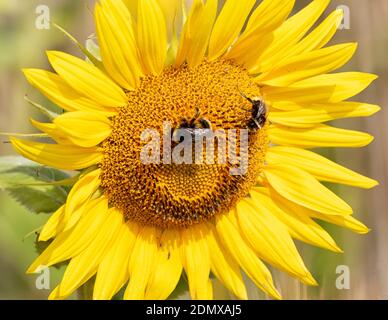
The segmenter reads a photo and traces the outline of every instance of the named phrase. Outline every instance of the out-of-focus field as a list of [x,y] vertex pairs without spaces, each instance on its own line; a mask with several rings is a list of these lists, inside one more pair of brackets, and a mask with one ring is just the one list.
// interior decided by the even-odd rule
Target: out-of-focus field
[[[358,51],[351,63],[346,66],[343,70],[359,70],[378,74],[381,78],[357,99],[381,105],[384,109],[377,115],[368,119],[345,120],[337,121],[336,125],[348,128],[371,132],[376,138],[375,142],[367,148],[353,150],[349,149],[323,150],[324,153],[340,163],[379,180],[380,186],[370,191],[360,190],[349,187],[332,187],[353,206],[356,217],[363,221],[373,230],[367,236],[359,236],[335,227],[327,227],[346,253],[340,255],[303,245],[299,246],[307,265],[321,285],[317,288],[307,288],[276,271],[275,277],[285,298],[294,299],[316,298],[321,299],[388,299],[388,249],[388,191],[387,187],[388,171],[387,167],[388,149],[388,112],[385,107],[388,101],[388,81],[386,53],[388,47],[388,0],[332,0],[330,11],[339,5],[347,5],[350,9],[350,30],[340,30],[334,42],[356,41],[360,44]],[[39,0],[0,0],[0,132],[34,132],[29,123],[29,117],[41,118],[22,97],[26,94],[35,101],[48,104],[46,100],[27,84],[21,72],[22,67],[49,68],[44,52],[47,49],[63,50],[80,56],[78,49],[56,29],[46,30],[35,29],[36,7],[44,3]],[[0,192],[0,299],[45,299],[50,291],[36,289],[35,282],[36,276],[23,273],[36,255],[34,247],[34,235],[25,237],[32,231],[38,228],[47,220],[48,216],[31,214],[20,206],[5,193]],[[94,5],[94,0],[45,0],[44,4],[49,5],[52,21],[61,25],[82,42],[94,32],[92,12]],[[347,265],[350,271],[350,290],[338,290],[335,285],[337,265]],[[3,143],[8,139],[0,137],[0,155],[9,155],[14,154],[9,144]],[[52,274],[52,288],[56,284],[62,271],[53,269]],[[263,297],[250,283],[250,298],[254,299]],[[228,298],[224,290],[216,285],[217,298]],[[297,7],[301,7],[310,1],[297,0]]]

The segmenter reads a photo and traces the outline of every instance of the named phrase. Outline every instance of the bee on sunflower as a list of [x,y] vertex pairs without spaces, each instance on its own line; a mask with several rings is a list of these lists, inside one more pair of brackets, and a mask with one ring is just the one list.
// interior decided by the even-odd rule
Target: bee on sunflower
[[[367,188],[376,186],[377,182],[344,167],[312,151],[315,147],[364,147],[374,140],[369,134],[336,128],[325,123],[335,119],[370,116],[380,110],[378,106],[347,100],[367,88],[377,76],[358,72],[333,72],[348,62],[355,53],[357,44],[350,43],[328,46],[343,18],[342,10],[333,11],[315,29],[311,30],[328,6],[330,0],[313,0],[307,7],[292,15],[295,0],[227,0],[222,7],[217,0],[194,0],[190,8],[182,8],[182,1],[142,0],[98,0],[94,13],[100,56],[86,61],[62,52],[47,51],[48,58],[55,72],[33,69],[24,69],[28,81],[65,112],[48,123],[32,121],[33,125],[51,138],[51,143],[11,138],[12,146],[24,157],[44,165],[64,170],[79,171],[78,179],[68,195],[66,203],[50,217],[40,234],[39,241],[52,241],[27,271],[33,274],[41,265],[50,266],[69,260],[62,282],[51,292],[50,299],[65,299],[95,275],[93,299],[110,299],[124,287],[124,299],[166,299],[173,293],[183,273],[187,278],[191,299],[213,299],[211,274],[238,298],[248,299],[242,275],[244,273],[271,298],[281,298],[265,262],[310,285],[317,285],[298,252],[293,239],[337,252],[342,252],[333,239],[315,220],[321,220],[344,227],[361,234],[369,232],[368,228],[352,216],[352,207],[323,185],[322,181]],[[140,160],[142,132],[149,127],[161,131],[166,120],[178,126],[184,118],[191,118],[198,111],[214,129],[249,128],[248,168],[245,175],[230,176],[230,164],[143,164]]]

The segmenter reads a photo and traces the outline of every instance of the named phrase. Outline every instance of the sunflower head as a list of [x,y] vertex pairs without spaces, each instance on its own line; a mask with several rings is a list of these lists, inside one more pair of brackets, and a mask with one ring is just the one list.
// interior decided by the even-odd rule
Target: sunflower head
[[[172,129],[165,131],[165,124],[170,123],[172,128],[178,128],[183,121],[190,122],[195,121],[195,113],[210,124],[213,131],[222,130],[236,130],[236,137],[239,130],[247,128],[252,115],[251,107],[238,90],[248,91],[254,96],[261,94],[258,85],[254,83],[246,70],[231,61],[218,60],[205,62],[191,69],[186,63],[179,67],[167,67],[161,75],[143,78],[138,89],[127,93],[129,103],[121,109],[113,121],[111,136],[102,144],[104,157],[101,166],[102,171],[101,184],[112,205],[122,210],[126,217],[139,223],[153,225],[160,227],[183,227],[208,220],[218,214],[229,212],[240,199],[248,195],[250,188],[254,186],[263,166],[267,147],[267,126],[257,131],[250,131],[247,170],[245,175],[231,175],[234,163],[226,153],[223,162],[216,151],[203,148],[201,158],[207,157],[211,151],[214,155],[214,164],[200,164],[195,162],[195,149],[186,163],[177,164],[159,148],[157,157],[163,163],[143,164],[141,157],[143,144],[140,138],[146,128],[153,128],[166,140],[170,139]],[[226,135],[225,148],[228,140]],[[235,141],[240,146],[239,139]]]
[[[190,7],[182,6],[183,1],[143,0],[99,0],[95,8],[95,21],[100,57],[94,57],[84,48],[88,61],[60,52],[48,51],[48,57],[55,72],[33,69],[23,70],[29,82],[65,111],[47,124],[32,120],[32,124],[51,139],[50,143],[12,139],[14,148],[24,156],[47,166],[80,172],[66,203],[51,216],[40,235],[40,241],[53,241],[27,271],[33,272],[41,265],[51,265],[70,260],[62,281],[49,297],[57,299],[66,298],[96,274],[93,298],[110,299],[125,285],[125,299],[166,299],[172,294],[184,271],[187,277],[191,298],[208,299],[213,297],[211,274],[218,278],[237,298],[248,298],[241,270],[261,289],[274,299],[280,297],[265,262],[310,285],[317,283],[304,264],[294,244],[295,239],[337,252],[342,252],[330,236],[315,220],[322,220],[345,227],[359,233],[366,233],[369,229],[353,217],[351,207],[320,182],[325,181],[371,189],[377,183],[310,150],[317,147],[361,147],[371,143],[372,137],[365,133],[336,128],[325,123],[335,119],[369,116],[378,111],[379,107],[365,103],[347,100],[365,89],[377,77],[361,72],[333,72],[350,60],[357,48],[354,43],[327,46],[343,17],[340,10],[333,11],[316,28],[312,28],[328,6],[330,0],[315,0],[299,12],[292,14],[295,0],[227,1],[221,6],[217,0],[194,0]],[[193,140],[204,127],[213,132],[234,132],[237,138],[227,135],[224,143],[236,147],[222,156],[217,152],[212,163],[178,162],[162,148],[152,151],[159,161],[144,164],[141,153],[148,144],[143,138],[144,132],[151,129],[159,135],[159,147],[175,147],[176,155],[181,155],[180,141],[172,139],[175,130],[184,129]],[[222,139],[215,139],[216,143],[197,152],[194,146],[184,150],[206,158],[210,151],[223,149]],[[242,175],[230,174],[245,154],[247,158]]]

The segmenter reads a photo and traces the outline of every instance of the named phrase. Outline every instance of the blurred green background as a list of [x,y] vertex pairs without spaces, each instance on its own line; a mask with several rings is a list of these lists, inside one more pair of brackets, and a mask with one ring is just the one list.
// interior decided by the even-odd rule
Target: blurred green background
[[[386,50],[388,49],[388,0],[332,0],[328,13],[341,4],[350,7],[350,29],[340,30],[334,42],[355,41],[359,42],[359,50],[351,63],[346,66],[343,70],[358,70],[378,74],[381,78],[357,99],[377,104],[384,108],[378,115],[368,119],[345,120],[337,121],[335,125],[370,132],[376,137],[375,142],[365,149],[348,149],[324,150],[321,151],[340,163],[380,181],[380,186],[369,191],[348,187],[332,187],[353,206],[356,217],[366,223],[373,231],[369,234],[362,237],[329,225],[328,228],[345,252],[341,255],[328,252],[305,245],[299,246],[306,263],[320,284],[320,288],[307,288],[279,272],[275,272],[275,279],[284,297],[290,299],[388,299],[388,247],[388,191],[387,187],[388,171],[387,166],[388,146],[386,142],[388,114],[384,107],[388,99],[388,89]],[[63,27],[83,43],[94,31],[92,11],[94,6],[94,0],[0,0],[0,132],[34,132],[29,123],[29,116],[40,117],[28,104],[24,99],[25,93],[34,100],[47,105],[43,97],[28,85],[21,72],[22,67],[49,68],[45,55],[45,49],[63,50],[80,56],[79,50],[56,29],[40,30],[34,26],[37,17],[36,8],[40,5],[47,5],[50,10],[51,19]],[[35,285],[36,275],[25,275],[25,271],[36,255],[34,247],[35,234],[27,235],[44,224],[48,217],[44,215],[36,215],[29,212],[18,204],[5,193],[0,190],[0,299],[46,299],[50,291],[36,289]],[[336,269],[338,265],[347,265],[350,271],[350,290],[338,290],[335,285]],[[7,138],[0,138],[0,155],[14,155],[12,148],[6,143]],[[249,282],[250,298],[255,299],[263,298],[258,290]],[[62,271],[53,269],[51,275],[52,289],[57,282]],[[227,293],[216,284],[217,298],[228,298]],[[298,9],[307,4],[308,0],[296,0]]]

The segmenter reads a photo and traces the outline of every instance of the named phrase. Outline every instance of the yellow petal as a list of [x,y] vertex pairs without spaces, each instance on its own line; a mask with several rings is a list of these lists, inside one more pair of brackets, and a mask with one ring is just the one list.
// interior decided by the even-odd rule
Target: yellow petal
[[56,125],[53,123],[43,123],[33,120],[35,119],[30,119],[31,124],[36,128],[41,131],[49,135],[53,140],[59,144],[69,146],[74,146],[74,145],[62,131],[58,129]]
[[228,254],[235,259],[245,272],[259,288],[269,295],[276,299],[281,299],[280,295],[274,286],[271,274],[267,268],[255,254],[251,248],[249,247],[236,228],[226,215],[217,217],[216,226],[217,233],[222,244],[228,250]]
[[209,44],[209,51],[208,55],[211,60],[219,57],[224,54],[237,38],[243,27],[256,1],[254,0],[227,0],[224,5],[221,12],[218,17],[212,32]]
[[48,51],[47,54],[51,64],[55,70],[67,83],[71,87],[78,92],[83,94],[91,99],[99,101],[103,105],[107,107],[120,107],[126,105],[127,99],[123,90],[118,86],[106,75],[100,70],[98,68],[83,60],[65,53],[56,51]]
[[249,69],[254,66],[260,53],[258,49],[258,44],[263,45],[263,39],[267,39],[266,35],[276,29],[283,23],[290,13],[295,3],[295,0],[264,0],[253,13],[250,18],[246,29],[226,55],[227,58],[234,59]]
[[284,108],[294,110],[300,108],[299,104],[319,103],[324,102],[329,102],[335,93],[335,85],[325,84],[327,85],[315,87],[296,87],[292,86],[286,87],[278,87],[264,86],[262,89],[263,95],[266,101],[276,108],[276,104],[281,104],[279,108]]
[[255,190],[250,192],[252,199],[256,204],[261,206],[273,214],[288,227],[289,232],[292,237],[301,241],[338,253],[343,252],[328,233],[324,229],[311,219],[309,215],[304,212],[308,210],[282,197],[275,191],[271,187],[269,190],[265,188],[253,188]]
[[208,0],[204,5],[202,0],[195,0],[187,20],[185,24],[178,51],[176,61],[176,65],[179,66],[186,61],[192,67],[194,67],[201,63],[205,55],[207,49],[212,28],[216,17],[218,4],[218,0]]
[[376,181],[359,174],[340,165],[334,162],[329,160],[322,156],[310,151],[302,149],[289,147],[273,147],[268,150],[266,157],[267,162],[271,165],[276,164],[286,164],[297,167],[308,172],[318,179],[318,180],[344,184],[369,189],[379,184]]
[[72,146],[65,146],[54,144],[46,144],[33,141],[22,140],[11,138],[11,142],[16,151],[25,157],[33,161],[56,168],[67,170],[78,170],[90,167],[101,162],[102,156],[98,148],[83,148]]
[[[303,104],[299,102],[287,101],[273,101],[269,107],[270,107],[270,113],[278,113],[282,111],[296,111],[304,108],[306,105]],[[309,103],[309,105],[306,106],[312,106]],[[271,116],[271,114],[268,115]]]
[[[158,3],[165,17],[169,39],[174,36],[173,34],[175,30],[179,32],[181,31],[182,26],[185,16],[186,6],[188,5],[187,1],[183,0],[157,0]],[[136,20],[138,12],[138,0],[124,0],[124,2],[127,6],[131,13],[133,18]]]
[[111,247],[102,260],[99,266],[96,278],[93,295],[93,300],[110,300],[123,286],[127,281],[129,277],[129,273],[128,266],[131,253],[138,234],[138,226],[132,223],[128,223],[121,226]]
[[[310,218],[317,219],[324,221],[343,227],[360,234],[367,234],[370,230],[364,224],[349,215],[335,215],[322,213],[308,209],[308,208],[299,205],[292,201],[290,201],[279,195],[274,189],[254,188],[254,191],[265,195],[271,198],[274,203],[275,201],[278,208],[272,211],[277,215],[281,212],[278,209],[281,208],[283,212],[287,212],[288,215],[293,215],[303,221],[308,221]],[[337,252],[343,252],[335,243],[327,233],[325,236],[325,231],[322,229],[312,225],[309,222],[309,226],[316,235],[309,233],[307,229],[303,228],[299,228],[296,224],[291,225],[289,219],[283,219],[284,222],[288,221],[288,225],[294,229],[295,233],[293,237],[309,243]],[[322,241],[318,240],[321,236]],[[327,242],[326,246],[323,242]]]
[[59,287],[59,296],[66,296],[72,293],[79,287],[86,282],[96,273],[98,265],[103,258],[112,241],[122,225],[124,225],[124,217],[121,213],[114,210],[110,210],[107,219],[101,227],[95,237],[83,252],[72,259],[67,267]]
[[[379,106],[364,103],[352,102],[338,102],[340,103],[306,105],[306,108],[301,108],[297,110],[293,110],[288,112],[280,111],[273,111],[269,113],[269,120],[273,123],[294,127],[300,127],[300,128],[313,126],[317,124],[343,118],[364,117],[370,116],[381,110]],[[278,104],[274,104],[273,107],[277,107],[279,106],[284,108],[288,105],[289,109],[292,105]]]
[[370,85],[373,81],[377,79],[377,76],[372,74],[355,72],[346,72],[342,73],[327,74],[314,77],[296,83],[291,86],[283,88],[271,87],[266,86],[261,89],[267,100],[272,101],[289,101],[307,103],[325,102],[336,103],[352,97],[358,94]]
[[67,111],[97,111],[109,115],[114,115],[116,112],[112,109],[106,108],[96,99],[94,97],[90,99],[81,93],[76,91],[70,86],[58,75],[45,70],[33,69],[23,69],[24,75],[30,83],[32,85],[43,93],[51,101]]
[[338,27],[342,21],[343,17],[343,10],[337,9],[330,14],[322,23],[303,39],[298,43],[292,47],[287,50],[287,52],[283,52],[284,59],[314,50],[319,49],[325,46],[332,38],[335,34],[338,29]]
[[357,72],[344,72],[342,73],[324,74],[301,81],[293,85],[293,87],[298,88],[305,88],[318,87],[322,86],[331,85],[335,86],[331,97],[328,102],[334,102],[332,103],[343,101],[356,95],[361,92],[371,84],[375,80],[378,78],[376,75],[367,73]]
[[311,217],[337,225],[348,229],[359,234],[366,234],[370,232],[370,229],[364,224],[351,216],[328,215],[327,215],[316,212],[309,211]]
[[181,231],[181,248],[182,262],[186,272],[188,280],[191,298],[194,299],[207,300],[212,299],[212,292],[209,291],[210,259],[209,250],[207,240],[209,236],[210,232],[206,226],[202,225],[195,225]]
[[157,253],[155,270],[153,272],[148,283],[145,295],[145,299],[154,300],[165,300],[170,296],[175,289],[181,277],[182,271],[182,265],[180,256],[179,239],[179,232],[175,230],[170,230],[168,229],[163,232],[158,249]]
[[238,225],[250,246],[253,248],[260,258],[291,275],[298,278],[305,283],[315,285],[315,281],[305,266],[302,260],[285,225],[269,210],[258,201],[247,199],[239,202],[237,206],[237,215]]
[[262,85],[266,85],[282,87],[288,86],[296,82],[335,70],[341,67],[351,59],[355,52],[358,44],[350,43],[346,44],[337,45],[301,54],[291,58],[286,59],[286,61],[277,65],[274,69],[255,78],[255,81]]
[[316,125],[315,127],[307,128],[295,128],[278,125],[272,125],[269,132],[270,138],[272,142],[279,145],[299,147],[302,148],[329,147],[346,147],[350,148],[367,146],[373,141],[373,137],[369,134],[357,131],[342,129],[324,125]]
[[[67,199],[65,210],[65,214],[63,224],[64,224],[63,229],[67,230],[73,227],[74,223],[76,223],[80,217],[83,209],[91,198],[93,194],[97,191],[101,184],[100,178],[101,174],[101,169],[97,169],[83,176],[75,183],[70,192]],[[73,216],[78,216],[78,218],[74,219]],[[69,223],[71,219],[73,223]]]
[[169,42],[169,47],[167,53],[166,60],[166,64],[164,65],[168,66],[175,65],[177,55],[179,47],[179,40],[177,35],[175,34],[171,40],[170,44]]
[[167,53],[167,33],[165,19],[163,12],[157,2],[152,0],[138,0],[138,19],[137,23],[138,27],[137,32],[137,39],[139,51],[144,71],[147,74],[157,75],[161,73],[165,65]]
[[128,8],[130,12],[133,17],[137,17],[138,7],[138,0],[123,0],[123,1]]
[[76,145],[87,148],[97,146],[107,138],[110,136],[112,130],[111,121],[103,115],[84,111],[77,111],[75,112],[68,112],[54,119],[54,123],[67,137],[71,141]]
[[129,90],[133,90],[138,86],[141,73],[141,69],[139,61],[136,42],[130,13],[125,5],[121,0],[113,1],[108,1],[104,0],[100,1],[101,5],[97,3],[95,9],[95,16],[96,26],[103,63],[110,76],[121,86]]
[[348,215],[352,214],[352,208],[331,191],[321,184],[310,174],[298,168],[283,164],[281,165],[274,165],[266,166],[264,170],[265,175],[270,185],[281,195],[287,199],[307,208],[327,214],[338,215]]
[[89,207],[93,208],[94,203],[90,204],[88,202],[93,194],[100,187],[100,180],[101,170],[98,169],[83,176],[75,183],[67,198],[67,203],[52,215],[40,234],[39,241],[46,241],[52,238],[58,234],[71,228],[78,222],[85,210]]
[[250,17],[246,27],[239,39],[240,40],[255,33],[262,33],[263,30],[272,30],[281,25],[291,12],[295,4],[295,0],[263,0],[257,7],[253,12]]
[[55,236],[61,230],[62,226],[61,224],[63,220],[65,213],[65,205],[61,206],[55,213],[54,212],[44,226],[39,236],[39,241],[47,241]]
[[70,297],[68,296],[61,296],[59,292],[59,284],[50,294],[48,298],[48,300],[64,300]]
[[94,202],[94,207],[85,214],[74,228],[58,235],[58,236],[48,247],[34,262],[27,271],[27,273],[34,273],[41,265],[50,266],[62,261],[67,260],[78,255],[86,249],[93,240],[98,232],[104,224],[108,216],[108,203],[107,199],[102,197]]
[[179,0],[157,0],[164,14],[167,26],[168,40],[175,36],[174,35],[175,31],[181,32],[184,19],[184,8],[186,5],[185,1]]
[[129,300],[145,300],[145,292],[150,278],[155,269],[157,260],[156,259],[158,247],[158,240],[160,233],[155,227],[144,227],[140,231],[138,235],[132,251],[129,263],[129,275],[130,280],[124,295],[124,299]]
[[244,300],[248,299],[244,281],[241,274],[239,266],[234,259],[229,259],[225,254],[226,253],[224,249],[216,238],[217,236],[213,226],[209,224],[209,228],[214,232],[207,238],[210,255],[211,263],[211,269],[214,274],[225,286],[228,289],[237,297]]
[[[316,0],[311,2],[308,6],[303,9],[290,18],[271,34],[267,35],[271,38],[271,44],[266,48],[258,48],[260,53],[263,49],[263,54],[258,57],[255,67],[250,69],[251,72],[257,74],[268,71],[274,67],[282,59],[284,54],[287,53],[287,49],[293,46],[301,40],[309,30],[316,22],[327,7],[330,1],[331,0]],[[264,44],[267,41],[263,41]]]

